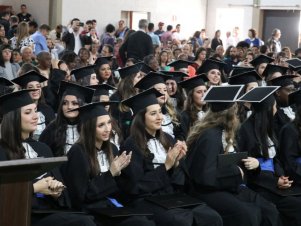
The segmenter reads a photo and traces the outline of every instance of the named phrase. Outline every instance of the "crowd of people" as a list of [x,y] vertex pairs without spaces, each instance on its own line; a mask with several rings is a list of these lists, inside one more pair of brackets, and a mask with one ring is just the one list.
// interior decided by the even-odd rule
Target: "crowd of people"
[[[292,50],[288,47],[281,47],[281,30],[273,29],[271,38],[265,42],[258,37],[255,29],[249,29],[247,38],[240,41],[237,27],[222,40],[220,30],[216,30],[214,38],[207,38],[205,28],[195,32],[191,38],[183,37],[180,24],[167,26],[165,31],[163,22],[159,22],[158,27],[144,19],[139,20],[139,30],[135,31],[126,26],[125,21],[120,20],[117,27],[107,24],[104,34],[97,31],[97,21],[92,19],[84,23],[78,18],[73,18],[67,26],[59,25],[52,30],[47,24],[38,25],[23,3],[20,13],[15,15],[8,11],[1,13],[0,28],[0,106],[1,122],[0,161],[49,157],[68,156],[68,162],[33,181],[33,210],[56,210],[41,214],[32,212],[31,219],[33,226],[59,225],[82,226],[122,225],[233,226],[260,226],[301,225],[301,49]],[[120,210],[125,210],[126,214],[116,218]]]

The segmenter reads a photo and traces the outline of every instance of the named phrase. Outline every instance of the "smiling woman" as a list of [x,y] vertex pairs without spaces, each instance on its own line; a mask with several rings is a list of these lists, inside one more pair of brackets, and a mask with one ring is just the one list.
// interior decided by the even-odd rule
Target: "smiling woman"
[[85,87],[72,83],[62,81],[60,85],[59,93],[60,101],[57,118],[48,125],[41,135],[39,139],[42,142],[46,143],[52,150],[55,156],[61,156],[67,154],[72,145],[76,142],[79,136],[79,115],[78,111],[70,111],[81,106],[85,103],[90,103],[94,94],[94,90],[89,88]]
[[[0,107],[3,118],[1,128],[0,153],[0,161],[4,161],[18,159],[30,159],[40,157],[52,157],[51,151],[48,146],[42,143],[35,141],[30,138],[31,133],[36,130],[38,119],[38,115],[36,111],[37,107],[31,98],[28,90],[22,90],[5,95],[0,97]],[[66,207],[63,203],[66,203],[64,190],[65,186],[60,182],[61,176],[59,172],[54,170],[53,172],[48,172],[33,182],[33,190],[32,203],[37,203],[33,207],[38,209],[43,208],[44,210],[55,206]],[[37,217],[36,215],[32,215],[31,220],[32,220],[31,225],[37,226],[60,225],[77,225],[74,223],[85,226],[95,226],[94,222],[88,217],[85,216],[66,213],[60,213],[58,214],[46,214],[41,217]],[[57,201],[59,197],[60,202]]]

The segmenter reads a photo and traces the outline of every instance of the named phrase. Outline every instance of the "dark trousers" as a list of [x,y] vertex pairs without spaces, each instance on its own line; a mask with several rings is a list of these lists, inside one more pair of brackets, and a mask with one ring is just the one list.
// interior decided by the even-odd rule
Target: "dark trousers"
[[153,219],[156,223],[157,226],[193,226],[191,225],[198,226],[221,226],[223,225],[221,216],[215,211],[206,205],[201,205],[189,208],[177,208],[168,210],[159,206],[143,200],[138,200],[133,203],[136,208],[147,210],[145,211],[150,211],[154,214]]
[[233,193],[220,191],[212,192],[200,193],[196,196],[202,200],[205,201],[208,205],[219,213],[222,217],[224,226],[277,226],[281,224],[279,213],[275,205],[269,202],[258,194],[250,189],[246,187],[241,187],[238,193]]

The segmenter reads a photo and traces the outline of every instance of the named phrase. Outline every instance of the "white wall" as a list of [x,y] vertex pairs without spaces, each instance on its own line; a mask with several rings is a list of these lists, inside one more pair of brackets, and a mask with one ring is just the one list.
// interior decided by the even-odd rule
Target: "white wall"
[[150,18],[156,27],[159,21],[163,21],[165,24],[165,29],[168,24],[175,25],[180,22],[183,34],[188,37],[192,35],[195,30],[199,30],[205,26],[205,22],[206,4],[205,5],[206,0],[154,0],[150,1],[140,0],[87,0],[83,1],[67,0],[62,0],[62,23],[67,24],[72,18],[77,17],[83,21],[90,19],[96,19],[98,22],[98,30],[102,33],[105,27],[109,22],[116,26],[121,17],[121,11],[133,11],[150,12]]
[[13,6],[15,13],[19,13],[20,11],[20,5],[22,4],[26,4],[28,9],[28,12],[31,13],[34,18],[39,25],[44,23],[48,24],[49,22],[49,1],[52,1],[50,0],[0,0],[0,4]]
[[[207,32],[209,37],[213,37],[216,30],[220,29],[225,30],[225,28],[216,26],[218,14],[219,9],[241,9],[244,15],[243,18],[239,18],[226,21],[228,23],[234,26],[240,26],[240,38],[246,38],[248,33],[248,29],[253,28],[257,30],[260,38],[260,32],[262,29],[262,10],[267,9],[279,10],[292,9],[301,10],[301,1],[299,0],[245,0],[208,0],[208,8],[206,20],[206,24]],[[222,33],[222,37],[225,36],[224,30]],[[256,5],[256,7],[253,6]]]

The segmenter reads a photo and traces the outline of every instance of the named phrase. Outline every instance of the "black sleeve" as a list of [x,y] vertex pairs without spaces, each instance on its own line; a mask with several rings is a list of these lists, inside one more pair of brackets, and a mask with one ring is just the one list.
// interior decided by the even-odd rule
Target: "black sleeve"
[[49,146],[53,154],[55,153],[55,149],[54,151],[56,145],[55,144],[55,129],[56,131],[55,125],[55,121],[52,121],[51,123],[47,125],[47,126],[43,131],[40,136],[39,139],[40,142],[44,143]]
[[[255,158],[263,157],[262,156],[260,152],[260,147],[254,134],[254,129],[252,125],[252,121],[250,121],[250,118],[242,124],[239,130],[238,135],[238,139],[237,143],[238,145],[238,149],[242,152],[248,152],[248,156]],[[278,177],[277,172],[281,171],[280,163],[279,165],[276,160],[278,159],[274,158],[274,163],[275,173],[264,171],[260,170],[262,169],[257,169],[253,174],[249,172],[244,176],[247,176],[248,182],[253,183],[260,183],[260,181],[265,181],[269,180],[271,184],[271,186],[276,186],[278,181]]]
[[180,140],[184,140],[184,142],[187,138],[188,132],[190,128],[190,120],[189,116],[186,111],[184,111],[181,113],[179,129],[177,135],[176,133],[176,138]]
[[280,138],[279,142],[281,155],[280,156],[285,168],[290,173],[295,174],[301,177],[301,163],[296,160],[301,157],[301,149],[299,143],[299,135],[297,129],[293,123],[290,123],[285,126],[282,129],[280,133]]
[[237,191],[238,186],[243,183],[241,174],[239,169],[237,165],[232,165],[228,167],[224,167],[218,168],[217,158],[219,154],[223,153],[223,149],[221,141],[221,133],[212,130],[203,133],[196,142],[192,144],[188,152],[186,160],[188,171],[194,184],[198,187],[202,189],[209,190],[222,190]]
[[64,175],[65,180],[68,188],[73,205],[78,209],[82,209],[84,204],[96,202],[117,191],[117,188],[114,177],[111,175],[110,171],[95,176],[91,176],[90,168],[90,164],[87,156],[82,148],[79,144],[73,145],[68,153],[68,161]]
[[119,151],[125,151],[129,152],[132,151],[132,157],[131,162],[128,167],[123,170],[119,181],[121,184],[121,188],[127,193],[134,195],[140,195],[152,193],[155,193],[161,190],[165,190],[166,187],[169,187],[171,182],[169,173],[166,169],[164,164],[159,166],[156,168],[153,167],[151,155],[146,157],[139,149],[136,145],[132,137],[129,137]]

